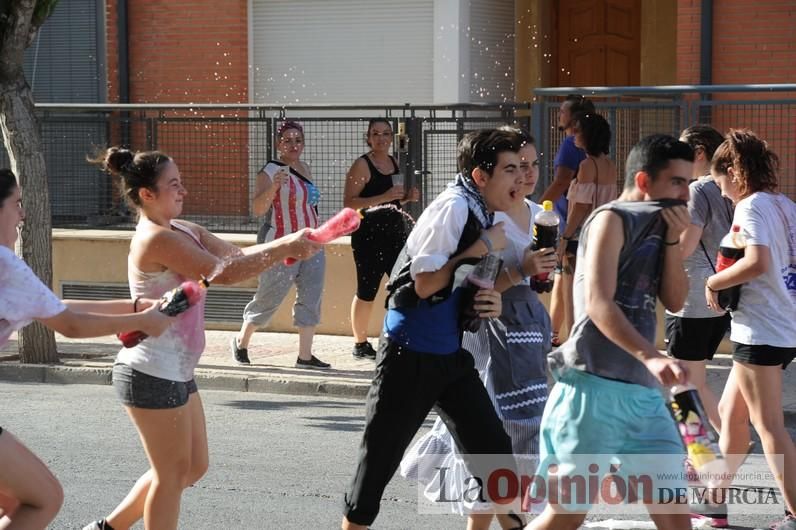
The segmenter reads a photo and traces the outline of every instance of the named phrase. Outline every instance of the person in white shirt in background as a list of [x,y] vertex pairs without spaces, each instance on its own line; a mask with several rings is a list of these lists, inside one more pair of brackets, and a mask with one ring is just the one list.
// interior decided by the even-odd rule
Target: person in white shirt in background
[[776,530],[796,530],[796,518],[792,515],[796,505],[796,448],[785,426],[782,399],[782,372],[796,356],[796,204],[777,190],[779,159],[764,141],[748,130],[731,130],[714,154],[710,172],[724,194],[736,204],[732,225],[738,225],[746,242],[744,256],[727,268],[707,278],[703,287],[708,306],[719,312],[717,291],[742,284],[737,310],[732,312],[730,339],[733,345],[733,365],[719,405],[722,426],[720,440],[722,452],[727,456],[732,472],[740,464],[750,442],[749,421],[754,426],[760,437],[766,459],[784,498],[787,512],[784,519],[770,526]]

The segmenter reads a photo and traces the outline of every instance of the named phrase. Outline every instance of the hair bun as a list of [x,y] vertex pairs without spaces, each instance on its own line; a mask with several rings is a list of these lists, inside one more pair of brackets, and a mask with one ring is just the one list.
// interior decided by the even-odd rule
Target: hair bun
[[107,169],[113,173],[118,174],[131,171],[133,166],[134,154],[131,150],[119,147],[113,147],[107,150],[104,163]]

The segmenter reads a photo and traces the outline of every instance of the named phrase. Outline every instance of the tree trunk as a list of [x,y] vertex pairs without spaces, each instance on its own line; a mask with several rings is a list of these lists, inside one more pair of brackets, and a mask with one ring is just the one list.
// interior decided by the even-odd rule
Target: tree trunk
[[[46,286],[51,286],[52,280],[51,214],[46,169],[31,90],[20,69],[20,74],[0,83],[0,126],[11,163],[11,168],[19,180],[25,212],[25,221],[20,234],[19,246],[22,250],[22,257]],[[22,329],[19,335],[19,350],[21,363],[58,363],[59,359],[53,332],[37,322]]]

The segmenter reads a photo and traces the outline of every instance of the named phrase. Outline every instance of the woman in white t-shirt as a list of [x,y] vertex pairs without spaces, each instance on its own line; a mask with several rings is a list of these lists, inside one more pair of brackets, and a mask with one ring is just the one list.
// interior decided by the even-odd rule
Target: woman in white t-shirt
[[[777,190],[778,157],[754,133],[744,130],[731,130],[714,154],[711,171],[723,194],[736,203],[733,224],[739,226],[746,243],[744,256],[729,267],[709,277],[705,282],[705,293],[708,306],[719,311],[717,291],[742,284],[738,309],[732,312],[731,339],[733,346],[733,366],[719,405],[722,426],[720,439],[723,452],[730,456],[730,466],[737,466],[746,452],[750,437],[748,424],[750,420],[760,436],[765,455],[791,513],[796,507],[796,449],[785,426],[782,402],[782,371],[796,356],[796,204]],[[796,519],[789,513],[775,528],[796,529]]]
[[[9,169],[0,169],[0,346],[6,344],[11,334],[35,320],[64,335],[71,337],[95,337],[139,329],[153,336],[160,336],[174,320],[157,311],[152,300],[114,300],[105,302],[61,301],[38,278],[35,274],[14,252],[19,226],[24,218],[19,188],[14,174]],[[63,494],[60,484],[43,462],[10,433],[0,426],[0,528],[35,530],[45,528],[58,512],[63,500]],[[146,310],[136,314],[138,308]]]

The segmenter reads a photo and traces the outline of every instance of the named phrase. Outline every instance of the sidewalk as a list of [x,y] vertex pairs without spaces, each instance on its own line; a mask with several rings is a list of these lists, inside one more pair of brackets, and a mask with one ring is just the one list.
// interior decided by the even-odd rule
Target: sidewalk
[[[353,339],[347,336],[317,335],[314,344],[315,355],[333,366],[330,370],[295,369],[298,335],[290,333],[257,332],[253,337],[248,352],[253,365],[246,367],[235,365],[230,352],[230,342],[236,332],[210,330],[206,332],[207,345],[196,373],[197,383],[201,389],[208,389],[291,394],[319,394],[362,399],[366,395],[374,370],[374,361],[355,359],[351,354]],[[110,384],[110,373],[114,358],[121,345],[114,339],[70,339],[56,335],[62,358],[62,365],[20,365],[16,359],[17,345],[13,334],[12,339],[0,352],[0,380],[11,381],[95,384]],[[792,366],[783,374],[783,407],[789,423],[796,421],[796,367]],[[708,382],[719,396],[725,383],[732,361],[728,355],[718,355],[708,365]],[[376,339],[370,339],[375,347]]]

